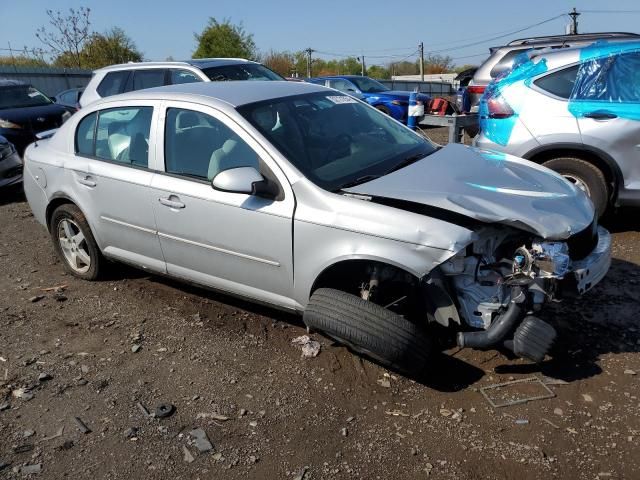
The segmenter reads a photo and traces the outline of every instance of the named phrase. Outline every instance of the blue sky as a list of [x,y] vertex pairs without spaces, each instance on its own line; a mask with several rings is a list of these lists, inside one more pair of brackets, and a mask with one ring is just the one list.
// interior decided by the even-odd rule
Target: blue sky
[[169,55],[177,59],[190,57],[195,47],[194,33],[201,31],[210,16],[220,19],[228,18],[235,23],[242,22],[246,30],[252,34],[260,50],[299,50],[309,47],[318,50],[317,56],[332,58],[331,54],[364,54],[368,64],[380,64],[412,54],[420,41],[424,42],[426,52],[433,50],[449,55],[459,64],[479,62],[487,53],[488,47],[521,36],[562,33],[568,21],[567,17],[555,19],[545,24],[500,40],[465,46],[501,34],[508,33],[569,11],[574,5],[580,10],[611,10],[617,13],[584,13],[580,18],[580,31],[639,31],[640,3],[636,0],[577,0],[571,1],[557,0],[511,1],[507,0],[475,1],[404,1],[400,2],[372,0],[365,2],[352,1],[258,0],[152,0],[143,2],[138,0],[1,0],[0,5],[0,48],[16,48],[41,46],[34,34],[38,26],[47,25],[46,8],[65,10],[82,5],[90,7],[93,28],[99,32],[114,26],[124,28],[148,60],[165,60]]

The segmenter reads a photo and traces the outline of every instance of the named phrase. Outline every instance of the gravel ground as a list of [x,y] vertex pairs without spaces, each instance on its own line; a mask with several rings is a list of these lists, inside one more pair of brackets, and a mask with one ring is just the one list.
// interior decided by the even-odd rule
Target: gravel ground
[[[22,478],[33,472],[34,478],[113,479],[356,479],[442,479],[640,478],[640,328],[638,321],[640,270],[640,227],[636,211],[616,213],[606,223],[614,233],[614,260],[609,276],[582,300],[555,306],[544,314],[562,336],[551,356],[540,366],[493,351],[481,352],[453,349],[434,355],[432,368],[422,381],[408,380],[356,356],[318,335],[311,335],[323,347],[316,358],[305,358],[291,340],[306,333],[299,318],[114,264],[105,280],[89,283],[65,275],[44,229],[34,221],[20,191],[5,191],[0,194],[0,410],[0,478]],[[482,386],[535,376],[543,380],[555,397],[508,407],[492,408],[479,390]],[[504,398],[544,393],[542,385],[526,384],[501,390],[494,395]],[[175,405],[175,413],[165,419],[145,415],[142,407],[153,413],[163,402]],[[446,140],[446,132],[429,130],[436,142]]]

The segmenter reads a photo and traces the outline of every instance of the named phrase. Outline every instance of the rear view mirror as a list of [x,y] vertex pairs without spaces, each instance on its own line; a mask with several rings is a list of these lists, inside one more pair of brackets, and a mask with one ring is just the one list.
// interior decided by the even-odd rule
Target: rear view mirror
[[232,193],[248,194],[268,198],[275,198],[278,193],[278,188],[266,179],[253,167],[238,167],[221,171],[212,179],[212,187],[217,190]]

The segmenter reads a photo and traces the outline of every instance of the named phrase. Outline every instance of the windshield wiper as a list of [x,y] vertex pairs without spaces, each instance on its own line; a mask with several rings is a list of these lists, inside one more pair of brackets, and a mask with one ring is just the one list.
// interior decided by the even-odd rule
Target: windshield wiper
[[378,178],[382,175],[365,175],[353,180],[345,183],[336,188],[334,191],[339,191],[344,189],[347,188],[359,185]]
[[419,153],[410,156],[404,159],[389,170],[384,174],[386,175],[393,172],[403,168],[429,155],[424,153]]

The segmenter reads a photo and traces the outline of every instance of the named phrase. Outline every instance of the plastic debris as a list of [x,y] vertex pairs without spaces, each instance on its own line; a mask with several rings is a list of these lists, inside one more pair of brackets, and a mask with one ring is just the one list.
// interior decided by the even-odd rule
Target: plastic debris
[[81,433],[86,434],[91,433],[92,431],[83,421],[83,420],[78,417],[74,417],[74,420],[77,426]]
[[[479,388],[481,393],[493,408],[498,408],[526,403],[532,401],[553,398],[557,395],[538,377],[527,377],[529,378],[520,379],[502,383],[487,386]],[[506,400],[497,402],[488,395],[486,391],[494,390],[498,390],[502,391],[511,386],[523,384],[524,383],[539,385],[542,392],[540,395],[532,395],[527,397],[515,398],[511,400]]]
[[174,414],[176,409],[177,408],[173,405],[168,403],[164,403],[159,405],[158,405],[155,411],[155,417],[158,418],[166,418]]
[[34,464],[30,465],[26,465],[21,467],[20,469],[20,473],[24,475],[37,474],[41,473],[42,469],[42,464]]
[[320,352],[321,347],[320,343],[316,341],[311,339],[308,335],[303,335],[293,339],[290,343],[301,346],[302,353],[302,357],[308,358],[312,358],[317,356]]
[[61,426],[54,434],[48,437],[43,438],[42,441],[49,441],[51,440],[62,436],[64,432],[64,426]]
[[200,453],[205,453],[209,451],[213,450],[213,446],[210,441],[205,431],[200,428],[192,430],[189,434],[194,440],[194,444]]
[[195,458],[191,453],[187,447],[183,445],[183,453],[184,455],[183,460],[188,463],[192,463],[195,459]]
[[309,467],[306,466],[301,469],[298,472],[293,478],[293,480],[304,480]]
[[211,419],[219,421],[225,421],[229,420],[229,417],[215,413],[198,413],[196,417],[196,419]]

